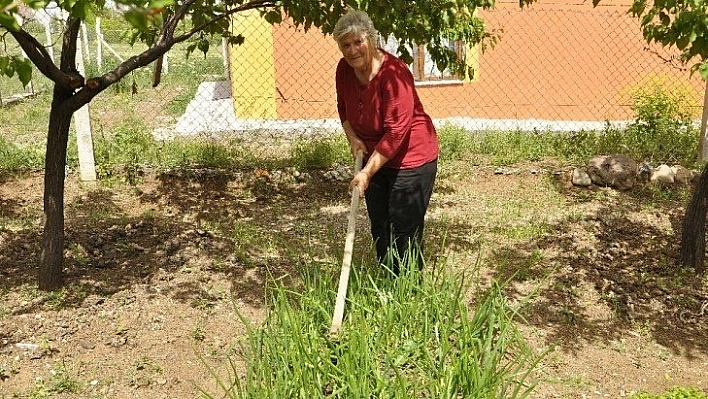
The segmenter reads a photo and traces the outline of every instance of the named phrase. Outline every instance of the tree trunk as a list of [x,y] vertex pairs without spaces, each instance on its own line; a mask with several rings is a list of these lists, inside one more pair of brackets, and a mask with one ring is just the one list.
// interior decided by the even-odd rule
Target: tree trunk
[[705,267],[704,263],[706,243],[706,217],[708,213],[708,166],[705,166],[699,181],[695,187],[690,201],[687,207],[686,212],[682,224],[682,230],[680,252],[681,263],[685,266],[694,268],[697,273],[705,273]]
[[62,287],[63,283],[64,222],[64,190],[68,137],[73,111],[68,111],[63,105],[73,94],[72,90],[55,85],[54,89],[49,121],[47,145],[45,160],[44,193],[44,205],[45,223],[43,235],[41,259],[38,281],[39,289],[47,291],[55,290]]

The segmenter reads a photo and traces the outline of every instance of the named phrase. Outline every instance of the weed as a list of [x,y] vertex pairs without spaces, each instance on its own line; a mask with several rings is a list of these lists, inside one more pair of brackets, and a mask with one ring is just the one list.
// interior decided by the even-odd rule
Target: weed
[[115,166],[121,165],[126,183],[133,185],[138,183],[141,173],[141,166],[147,163],[151,163],[157,159],[156,153],[157,145],[153,139],[143,121],[137,118],[129,118],[115,128],[113,135],[110,140],[103,136],[99,136],[96,141],[95,158],[100,174],[109,177],[113,175]]
[[20,288],[20,294],[22,298],[31,301],[39,298],[43,295],[36,286],[31,284],[23,284]]
[[164,371],[162,367],[148,356],[144,356],[134,362],[132,370],[130,370],[130,385],[136,387],[147,387],[153,384],[154,378],[156,374],[160,374]]
[[148,356],[142,356],[141,358],[135,361],[133,365],[136,370],[148,370],[154,372],[161,373],[163,370],[161,366],[154,361]]
[[68,371],[64,363],[56,363],[51,372],[52,376],[51,381],[51,391],[54,393],[80,393],[80,384]]
[[343,137],[339,135],[337,136],[314,140],[310,139],[301,139],[295,142],[292,152],[293,163],[300,168],[307,169],[319,169],[328,168],[336,164],[347,164],[351,163],[351,157],[348,145]]
[[4,305],[3,305],[1,306],[0,307],[0,321],[4,320],[4,319],[12,313],[12,310],[8,307]]
[[192,330],[192,335],[193,339],[200,342],[205,340],[206,338],[206,332],[203,325],[199,324],[197,324]]
[[117,324],[114,330],[114,334],[120,336],[124,336],[128,334],[129,330],[129,328],[123,324]]
[[42,378],[38,378],[35,382],[35,387],[22,396],[32,399],[40,399],[52,397],[58,394],[77,394],[81,393],[81,384],[76,380],[74,376],[70,374],[63,362],[56,362],[50,371],[50,378],[46,381]]
[[699,388],[691,387],[675,387],[662,394],[651,394],[646,392],[642,392],[632,395],[630,399],[708,399],[708,394]]
[[60,307],[64,301],[65,292],[66,288],[64,288],[57,290],[48,292],[46,295],[47,299],[45,303],[48,308],[52,309],[56,309]]
[[438,130],[438,135],[440,146],[440,157],[441,161],[454,160],[460,160],[470,153],[470,151],[474,146],[474,140],[471,132],[470,132],[465,129],[451,125],[446,125],[439,129]]
[[651,81],[640,86],[633,91],[631,109],[636,113],[635,121],[627,127],[626,135],[629,140],[629,146],[635,150],[635,158],[651,162],[673,162],[693,164],[695,156],[689,159],[685,159],[683,154],[697,152],[696,128],[693,123],[695,105],[687,102],[691,97],[688,93],[690,89],[677,87],[675,82],[667,83],[656,78]]
[[5,170],[12,171],[24,169],[37,169],[43,167],[44,162],[43,157],[43,148],[39,145],[35,144],[17,145],[10,142],[3,137],[0,137],[0,170]]
[[363,270],[352,275],[344,325],[336,338],[327,334],[331,317],[329,306],[334,290],[332,279],[314,267],[308,267],[297,290],[291,290],[281,285],[274,287],[271,298],[272,312],[261,327],[253,327],[244,320],[248,328],[247,339],[241,344],[247,371],[242,378],[233,376],[229,382],[216,377],[226,396],[231,398],[298,397],[482,397],[523,398],[531,392],[536,384],[529,377],[540,358],[525,345],[514,325],[515,311],[509,306],[498,285],[494,284],[479,296],[474,314],[468,314],[464,276],[443,274],[420,276],[416,268],[396,279],[391,279],[386,273]]

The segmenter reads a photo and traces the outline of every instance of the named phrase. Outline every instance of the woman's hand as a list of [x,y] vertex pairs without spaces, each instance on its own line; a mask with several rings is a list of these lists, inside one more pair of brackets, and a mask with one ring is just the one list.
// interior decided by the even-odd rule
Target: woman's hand
[[349,143],[351,153],[353,158],[356,158],[357,151],[362,151],[362,153],[366,155],[368,152],[364,143],[358,136],[348,120],[343,123],[343,128],[346,136]]
[[359,196],[364,198],[364,193],[369,185],[370,177],[367,172],[362,170],[356,174],[353,178],[350,183],[350,191],[353,191],[356,186],[359,191]]
[[348,136],[350,148],[351,153],[353,158],[356,158],[356,155],[360,150],[364,155],[367,154],[367,150],[365,145],[362,140],[361,141],[358,137],[352,138]]

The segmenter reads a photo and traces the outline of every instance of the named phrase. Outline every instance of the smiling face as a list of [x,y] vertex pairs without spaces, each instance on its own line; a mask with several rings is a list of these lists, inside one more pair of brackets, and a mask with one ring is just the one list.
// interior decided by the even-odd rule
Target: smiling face
[[356,70],[362,71],[366,71],[370,69],[374,52],[369,40],[364,34],[350,34],[342,37],[338,42],[339,48],[348,64]]

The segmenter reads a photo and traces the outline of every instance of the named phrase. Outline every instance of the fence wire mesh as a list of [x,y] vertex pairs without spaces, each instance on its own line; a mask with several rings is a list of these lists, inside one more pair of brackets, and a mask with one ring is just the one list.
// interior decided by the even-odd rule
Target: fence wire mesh
[[[492,10],[479,12],[488,27],[499,39],[496,45],[483,51],[480,46],[466,48],[475,74],[471,80],[464,81],[439,72],[422,53],[416,54],[419,64],[410,66],[416,75],[419,94],[427,111],[439,125],[453,123],[471,129],[508,130],[512,129],[577,131],[583,129],[601,129],[608,122],[625,122],[635,119],[633,104],[636,93],[649,87],[658,87],[682,101],[696,120],[700,118],[705,84],[697,75],[692,76],[678,61],[678,52],[647,45],[642,36],[638,21],[627,13],[630,4],[610,2],[595,8],[584,2],[539,2],[521,10],[516,1],[502,1]],[[234,18],[233,30],[246,36],[245,45],[227,48],[217,41],[206,56],[200,53],[185,57],[186,44],[169,51],[161,84],[153,89],[151,68],[140,69],[99,96],[89,107],[94,134],[114,134],[122,129],[145,128],[158,138],[218,133],[266,132],[285,135],[307,132],[339,130],[334,93],[334,71],[340,56],[334,41],[315,30],[304,32],[287,23],[272,27],[253,14]],[[0,77],[2,136],[20,139],[29,133],[45,133],[50,93],[51,83],[35,71],[31,86],[24,89],[16,78]],[[118,16],[89,24],[83,31],[82,48],[87,76],[103,73],[144,48],[126,45],[125,30]],[[29,31],[49,44],[60,43],[60,25],[55,19],[50,33],[42,22],[45,17],[24,21]],[[19,115],[11,103],[29,93],[38,97],[38,110],[31,116]],[[19,46],[6,36],[8,51],[20,54]],[[58,45],[50,48],[58,59]]]

